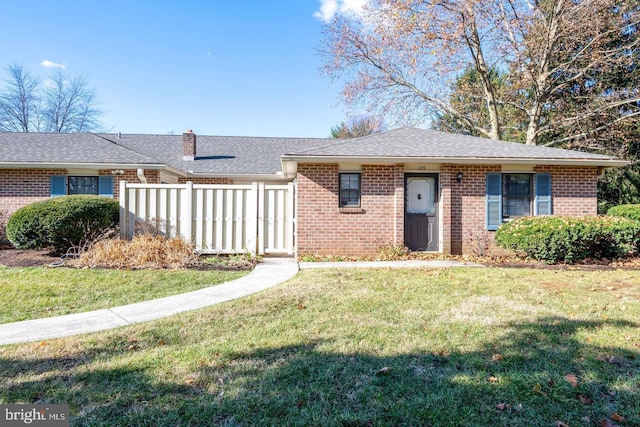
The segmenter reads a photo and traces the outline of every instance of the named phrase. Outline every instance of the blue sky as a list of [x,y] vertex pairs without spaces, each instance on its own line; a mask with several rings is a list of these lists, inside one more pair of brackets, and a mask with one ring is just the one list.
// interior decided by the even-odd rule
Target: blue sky
[[4,0],[0,12],[0,67],[4,68],[14,62],[21,64],[45,80],[46,73],[56,65],[64,66],[68,75],[84,75],[97,93],[107,130],[126,133],[180,133],[190,127],[197,134],[227,135],[329,137],[330,128],[346,118],[346,112],[339,99],[340,86],[320,75],[321,58],[317,52],[322,40],[322,20],[363,2],[359,0],[154,1],[28,0],[12,1]]

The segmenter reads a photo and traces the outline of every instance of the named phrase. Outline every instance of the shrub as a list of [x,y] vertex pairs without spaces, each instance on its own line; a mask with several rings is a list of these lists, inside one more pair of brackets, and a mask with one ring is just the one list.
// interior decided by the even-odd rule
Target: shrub
[[563,262],[573,262],[587,258],[616,258],[628,255],[635,250],[640,239],[640,223],[629,219],[611,216],[566,217],[542,216],[520,218],[502,225],[496,232],[496,243],[501,247],[512,250],[519,254],[550,263]]
[[624,205],[620,205],[612,207],[607,211],[607,216],[613,216],[622,217],[637,221],[640,221],[640,204],[626,204]]
[[12,214],[7,223],[7,236],[13,245],[19,249],[27,249],[51,247],[58,252],[64,251],[71,247],[81,246],[105,233],[106,230],[115,228],[118,224],[119,212],[119,202],[113,199],[96,196],[66,196],[33,203],[19,209]]
[[139,234],[129,241],[118,238],[101,240],[96,242],[71,263],[78,267],[101,268],[132,269],[153,268],[157,269],[166,268],[186,268],[197,264],[198,258],[194,251],[194,246],[181,238],[168,238],[146,234]]
[[381,244],[378,248],[378,252],[376,260],[385,261],[391,261],[402,260],[406,259],[409,253],[409,249],[405,246],[401,244],[387,243],[389,244]]

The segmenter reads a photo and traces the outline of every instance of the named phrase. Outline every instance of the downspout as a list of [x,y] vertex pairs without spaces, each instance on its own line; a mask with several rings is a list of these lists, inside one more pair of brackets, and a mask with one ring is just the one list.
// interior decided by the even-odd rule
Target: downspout
[[137,168],[137,176],[140,181],[142,184],[146,184],[147,183],[147,179],[144,174],[144,169],[139,168],[138,170]]
[[604,178],[606,170],[609,168],[605,167],[599,167],[597,171],[597,178],[600,179]]

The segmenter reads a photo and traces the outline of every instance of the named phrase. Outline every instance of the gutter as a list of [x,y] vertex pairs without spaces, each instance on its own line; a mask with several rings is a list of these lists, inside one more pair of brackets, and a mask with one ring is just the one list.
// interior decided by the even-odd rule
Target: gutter
[[188,178],[223,178],[235,180],[250,181],[260,182],[263,181],[288,181],[288,177],[286,175],[279,171],[273,174],[245,174],[223,173],[213,173],[199,172],[187,171],[187,173],[182,175]]
[[291,178],[296,176],[298,163],[336,163],[385,164],[415,163],[448,164],[479,165],[542,165],[565,166],[583,166],[598,167],[598,176],[603,177],[605,169],[626,166],[631,162],[614,158],[590,159],[540,158],[501,158],[493,157],[489,158],[471,157],[395,157],[373,156],[309,156],[283,155],[281,159],[282,168],[285,177]]
[[0,169],[31,169],[35,168],[40,169],[138,169],[142,167],[147,170],[156,170],[165,169],[167,165],[161,164],[143,164],[135,163],[131,164],[125,163],[67,163],[45,162],[0,162]]

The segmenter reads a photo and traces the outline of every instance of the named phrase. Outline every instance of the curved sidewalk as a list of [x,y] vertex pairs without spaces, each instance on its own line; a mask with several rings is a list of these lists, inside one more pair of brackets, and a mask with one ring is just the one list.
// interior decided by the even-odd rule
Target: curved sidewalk
[[298,271],[298,262],[293,258],[265,258],[251,273],[237,280],[186,293],[113,308],[47,318],[10,323],[0,325],[0,345],[20,343],[50,339],[106,330],[161,318],[182,312],[193,310],[243,297],[277,285],[293,277]]
[[295,276],[299,269],[326,268],[405,268],[426,267],[431,268],[464,267],[483,267],[479,264],[453,261],[400,261],[366,262],[326,262],[298,263],[295,258],[265,258],[251,273],[239,279],[195,291],[133,304],[106,309],[47,318],[10,323],[0,325],[0,345],[5,345],[44,340],[101,331],[167,317],[182,312],[203,308],[211,305],[236,299],[261,291],[279,284]]

